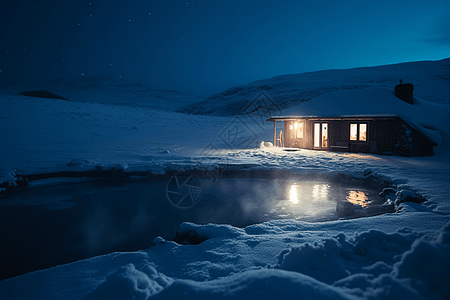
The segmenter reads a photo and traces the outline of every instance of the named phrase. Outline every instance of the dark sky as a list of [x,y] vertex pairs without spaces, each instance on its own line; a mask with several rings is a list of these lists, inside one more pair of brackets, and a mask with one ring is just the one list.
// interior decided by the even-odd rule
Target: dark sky
[[417,1],[411,0],[374,1],[322,0],[285,1],[225,1],[205,0],[201,1],[63,0],[0,0],[0,87],[61,77],[70,78],[85,76],[107,76],[119,83],[140,83],[152,88],[169,89],[200,95],[210,95],[232,86],[279,75],[327,69],[358,67],[419,60],[435,60],[450,57],[450,0]]

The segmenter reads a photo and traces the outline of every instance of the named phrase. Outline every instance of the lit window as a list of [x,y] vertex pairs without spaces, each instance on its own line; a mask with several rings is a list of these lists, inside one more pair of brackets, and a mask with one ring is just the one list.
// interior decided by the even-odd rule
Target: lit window
[[297,125],[296,130],[296,136],[297,138],[301,138],[301,140],[304,136],[304,123],[302,122],[300,123],[294,123]]
[[350,124],[350,140],[357,141],[357,140],[362,141],[367,141],[367,124]]
[[290,130],[293,130],[293,125],[290,125]]
[[367,124],[359,124],[359,140],[362,141],[366,141],[367,137]]
[[357,138],[357,124],[350,124],[350,140],[355,140],[356,142]]
[[322,147],[328,147],[328,137],[327,124],[322,124]]

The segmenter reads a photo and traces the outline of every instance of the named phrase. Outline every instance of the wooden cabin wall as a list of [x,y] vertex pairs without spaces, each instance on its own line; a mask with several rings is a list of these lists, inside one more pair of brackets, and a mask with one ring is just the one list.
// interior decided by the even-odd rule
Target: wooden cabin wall
[[329,122],[329,142],[331,146],[335,146],[342,142],[349,142],[350,136],[349,127],[350,129],[350,123],[337,120],[333,120]]
[[[348,152],[374,153],[380,154],[384,152],[390,152],[394,150],[394,145],[396,144],[397,122],[395,119],[388,119],[378,120],[336,120],[330,121],[329,130],[330,138],[329,136],[330,145],[335,146],[348,143]],[[350,124],[367,124],[367,141],[350,141]]]
[[[295,135],[295,130],[290,130],[290,126],[296,121],[284,121],[284,129],[285,147],[308,149],[329,150],[331,149],[344,151],[365,153],[382,154],[391,154],[407,156],[424,156],[433,155],[433,144],[421,133],[413,129],[405,122],[402,119],[395,117],[389,118],[377,118],[353,120],[338,119],[296,120],[304,123],[304,139],[297,139]],[[328,147],[324,148],[314,148],[314,123],[328,123]],[[350,124],[367,124],[367,141],[350,141]],[[345,145],[348,147],[343,149],[329,146]]]
[[397,119],[383,119],[379,120],[371,121],[369,127],[369,140],[377,144],[373,147],[377,150],[372,153],[383,154],[392,154],[395,150],[395,146],[397,142],[397,136],[398,132],[399,120]]
[[307,121],[303,120],[299,120],[297,121],[304,122],[304,137],[305,138],[301,139],[296,138],[296,134],[295,130],[290,130],[290,125],[294,125],[295,121],[284,121],[284,131],[285,143],[285,147],[300,148],[306,149],[310,149],[309,145],[310,141],[309,134],[307,133],[311,130],[309,129],[308,128]]
[[309,149],[313,149],[313,123],[305,120],[305,125],[304,138],[303,142],[304,148]]
[[346,124],[342,124],[342,122],[340,121],[330,121],[329,124],[329,130],[328,128],[329,134],[329,145],[334,146],[338,145],[338,142],[347,142],[349,141],[349,137],[350,135],[349,130],[346,129]]
[[291,134],[289,127],[290,129],[290,124],[294,123],[291,121],[284,121],[284,130],[283,128],[285,141],[284,143],[285,147],[293,147],[293,139],[292,132]]

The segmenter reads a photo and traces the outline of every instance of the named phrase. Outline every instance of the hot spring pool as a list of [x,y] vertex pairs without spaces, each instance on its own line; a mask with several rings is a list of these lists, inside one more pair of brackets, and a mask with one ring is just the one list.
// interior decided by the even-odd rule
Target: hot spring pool
[[269,220],[288,218],[311,222],[337,220],[341,218],[365,217],[392,211],[392,207],[384,207],[385,198],[378,196],[382,186],[371,186],[354,181],[335,182],[318,179],[269,179],[247,178],[222,178],[216,179],[197,177],[190,174],[179,174],[163,180],[131,179],[125,181],[91,180],[54,180],[31,183],[29,187],[0,198],[0,235],[1,279],[9,278],[20,274],[115,251],[133,251],[150,247],[155,237],[160,236],[168,240],[174,240],[178,225],[187,221],[201,224],[212,223],[225,223],[240,227]]

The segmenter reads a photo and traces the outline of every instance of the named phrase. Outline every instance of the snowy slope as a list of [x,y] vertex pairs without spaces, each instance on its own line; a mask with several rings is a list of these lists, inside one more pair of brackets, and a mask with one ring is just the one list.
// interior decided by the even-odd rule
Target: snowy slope
[[132,84],[128,85],[118,84],[110,78],[104,77],[83,77],[76,79],[64,79],[60,78],[55,80],[39,82],[32,84],[26,84],[14,86],[0,90],[0,93],[12,95],[16,95],[20,92],[45,90],[70,100],[70,101],[99,103],[106,104],[116,104],[127,105],[137,107],[149,107],[168,111],[172,111],[182,106],[204,100],[204,98],[197,96],[184,94],[174,91],[159,90],[151,89],[139,84]]
[[179,111],[193,114],[238,115],[249,110],[245,107],[262,91],[282,109],[288,108],[309,100],[326,93],[338,90],[347,90],[364,89],[372,87],[385,87],[393,90],[402,78],[404,83],[412,83],[415,88],[415,96],[428,101],[438,103],[450,103],[450,58],[439,61],[433,61],[415,62],[373,67],[338,70],[331,70],[280,76],[268,79],[256,81],[249,84],[231,88],[221,93],[211,96],[205,101],[188,105],[177,110]]
[[[21,174],[33,174],[69,170],[68,163],[74,159],[93,161],[109,165],[117,163],[122,168],[134,164],[141,165],[145,169],[160,169],[160,156],[166,163],[187,149],[196,149],[206,147],[208,143],[216,138],[220,128],[224,127],[230,120],[221,117],[191,116],[144,107],[135,107],[120,105],[70,101],[19,96],[0,95],[0,128],[9,128],[2,135],[2,146],[0,150],[0,168],[14,169]],[[94,162],[89,167],[95,167]],[[216,127],[218,132],[213,131]]]
[[[239,165],[250,170],[290,170],[295,173],[334,176],[350,175],[354,177],[388,181],[400,189],[412,190],[427,198],[423,204],[407,202],[399,204],[397,213],[364,218],[318,223],[309,223],[292,220],[272,221],[241,228],[217,224],[201,225],[185,223],[180,226],[179,232],[201,236],[205,241],[198,245],[183,245],[157,238],[153,247],[134,252],[108,254],[0,281],[0,295],[6,299],[237,299],[268,299],[305,297],[311,299],[449,299],[450,241],[450,197],[448,193],[450,178],[450,160],[448,104],[429,103],[424,95],[419,95],[420,83],[431,87],[430,78],[425,71],[422,77],[415,77],[418,83],[403,76],[405,82],[412,81],[416,86],[416,106],[405,106],[401,103],[392,103],[392,90],[397,81],[395,73],[387,89],[378,87],[361,91],[334,91],[292,108],[291,114],[320,114],[327,104],[334,113],[345,114],[362,113],[350,110],[359,98],[384,98],[392,111],[379,111],[376,106],[363,106],[367,114],[403,112],[416,118],[421,125],[439,130],[441,141],[435,156],[414,158],[303,150],[296,152],[287,152],[271,147],[256,148],[255,142],[272,140],[272,124],[260,126],[255,115],[230,117],[189,115],[139,106],[72,101],[33,98],[8,94],[0,95],[0,127],[2,131],[0,153],[0,182],[14,182],[16,174],[26,174],[118,168],[127,171],[139,170],[160,173],[169,169],[184,170]],[[228,139],[239,122],[246,130],[241,136],[246,143],[234,144]],[[295,81],[287,81],[284,96],[292,100],[303,87],[300,79],[298,91],[294,91]],[[319,72],[310,80],[319,87],[334,81]],[[441,93],[436,92],[435,102],[445,102],[448,96],[444,87],[441,85]],[[353,70],[347,70],[356,78],[362,78],[373,68],[361,68],[359,75]],[[50,91],[68,98],[73,85],[64,89]],[[346,80],[330,74],[347,71],[323,71],[343,84]],[[110,86],[99,84],[99,94],[107,95]],[[219,115],[223,107],[219,99],[214,101]],[[284,76],[270,81],[281,81],[273,89],[281,89]],[[446,61],[425,63],[432,69]],[[419,63],[409,65],[412,73]],[[235,103],[240,98],[234,94],[231,101]],[[218,151],[208,151],[210,144]]]

